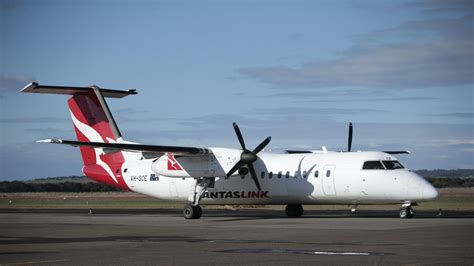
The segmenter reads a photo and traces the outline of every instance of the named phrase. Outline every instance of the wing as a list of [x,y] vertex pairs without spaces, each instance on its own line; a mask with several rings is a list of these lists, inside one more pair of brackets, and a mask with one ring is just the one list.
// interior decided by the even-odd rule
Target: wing
[[210,149],[204,148],[173,146],[148,145],[129,143],[113,143],[91,142],[86,142],[66,140],[56,139],[46,139],[37,141],[38,142],[46,143],[63,144],[70,145],[75,147],[80,146],[92,147],[97,148],[104,148],[110,151],[129,151],[133,152],[154,153],[172,153],[176,155],[196,155],[209,154],[213,152]]

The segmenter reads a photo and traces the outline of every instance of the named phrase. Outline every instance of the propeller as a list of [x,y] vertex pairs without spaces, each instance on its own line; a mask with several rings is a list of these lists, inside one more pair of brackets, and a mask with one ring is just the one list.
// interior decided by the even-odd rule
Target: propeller
[[236,134],[243,151],[242,152],[239,160],[232,168],[227,174],[226,176],[229,177],[242,167],[245,166],[249,169],[251,176],[255,183],[258,190],[262,190],[258,180],[253,164],[258,158],[257,154],[265,148],[269,143],[272,137],[268,137],[264,140],[252,151],[251,151],[246,148],[244,140],[238,125],[234,121],[233,126]]
[[352,143],[353,131],[353,127],[352,123],[349,123],[349,127],[348,142],[348,152],[352,151],[351,150]]

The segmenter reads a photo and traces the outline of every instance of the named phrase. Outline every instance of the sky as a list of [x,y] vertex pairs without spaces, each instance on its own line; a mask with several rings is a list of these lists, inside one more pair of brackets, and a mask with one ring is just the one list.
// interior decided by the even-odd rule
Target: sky
[[159,1],[0,0],[0,180],[23,180],[53,176],[81,175],[82,162],[78,148],[34,142],[40,139],[51,138],[76,139],[66,103],[68,97],[60,95],[19,94],[19,90],[33,80],[44,85],[97,86],[114,89],[137,89],[139,95],[107,100],[125,140],[149,144],[239,148],[231,122],[238,122],[248,146],[255,146],[268,136],[273,136],[267,149],[319,149],[324,145],[330,150],[347,150],[348,122],[354,122],[353,150],[410,150],[412,154],[397,156],[410,169],[441,169],[474,168],[474,16],[474,1],[417,0],[409,1]]

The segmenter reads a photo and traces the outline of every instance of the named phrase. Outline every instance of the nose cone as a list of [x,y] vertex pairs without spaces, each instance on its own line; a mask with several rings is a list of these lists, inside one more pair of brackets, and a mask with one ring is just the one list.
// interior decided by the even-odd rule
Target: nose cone
[[438,192],[430,183],[426,182],[423,186],[423,188],[422,193],[423,199],[428,200],[433,200],[437,198],[438,198],[439,194]]
[[409,179],[409,187],[407,195],[408,199],[415,202],[435,200],[438,196],[438,192],[427,180],[415,173],[411,172],[407,172]]

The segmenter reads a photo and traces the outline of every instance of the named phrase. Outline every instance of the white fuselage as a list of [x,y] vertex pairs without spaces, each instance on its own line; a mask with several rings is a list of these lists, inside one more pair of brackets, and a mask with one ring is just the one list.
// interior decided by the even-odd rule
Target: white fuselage
[[[176,159],[184,169],[164,176],[166,169],[161,170],[167,161],[166,156],[155,160],[147,159],[127,160],[122,167],[123,177],[129,188],[136,192],[163,199],[177,201],[188,201],[190,196],[194,191],[196,178],[205,177],[215,177],[215,187],[209,187],[202,197],[201,204],[362,204],[417,202],[431,200],[438,196],[437,191],[423,178],[407,169],[383,170],[374,169],[368,170],[361,169],[365,161],[373,161],[396,160],[392,155],[381,152],[329,152],[297,154],[278,154],[265,152],[259,153],[259,158],[254,164],[261,187],[261,192],[257,189],[250,175],[241,176],[237,174],[225,179],[225,174],[239,159],[241,150],[213,148],[212,158],[204,158],[207,164],[203,165],[199,158],[189,162],[189,157]],[[198,176],[190,175],[199,172]]]

